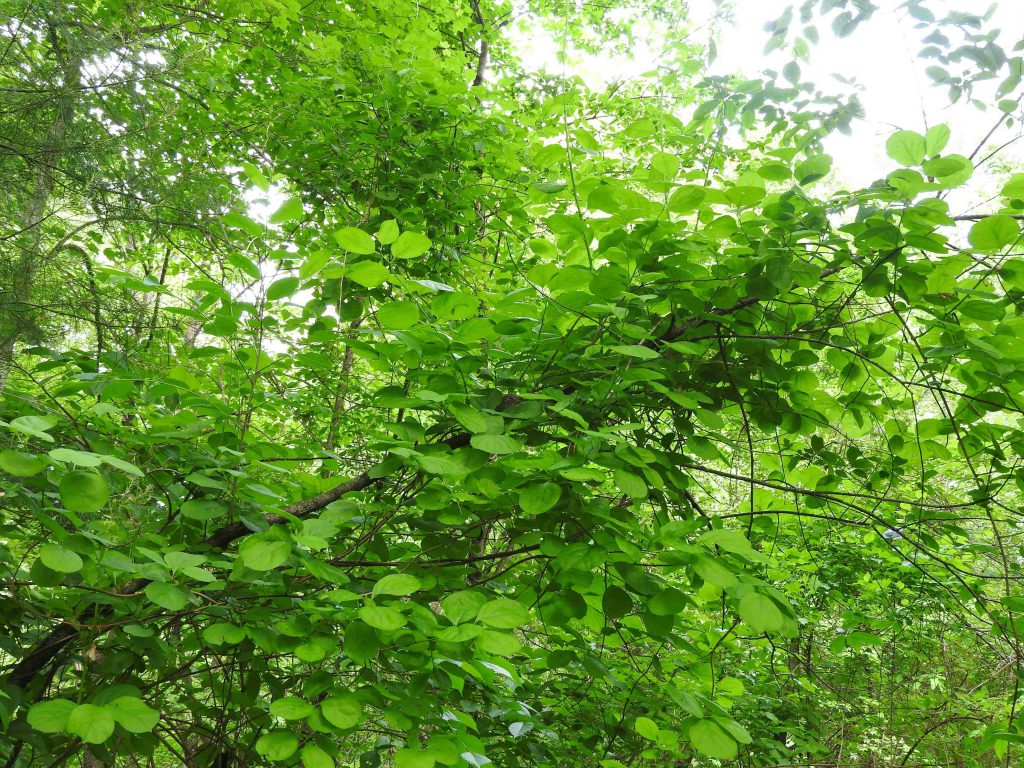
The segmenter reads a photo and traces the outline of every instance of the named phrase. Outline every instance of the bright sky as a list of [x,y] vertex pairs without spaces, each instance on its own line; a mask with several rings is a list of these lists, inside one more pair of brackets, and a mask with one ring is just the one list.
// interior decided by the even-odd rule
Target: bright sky
[[[802,77],[826,92],[843,92],[848,87],[832,79],[833,73],[855,78],[864,89],[859,93],[867,117],[854,124],[852,137],[837,134],[829,138],[825,149],[833,155],[836,177],[845,187],[862,187],[896,169],[884,151],[885,140],[894,130],[902,128],[923,132],[928,126],[946,122],[954,132],[945,153],[970,154],[999,117],[993,106],[983,112],[965,101],[951,106],[944,88],[935,88],[923,70],[934,62],[918,59],[921,33],[899,7],[902,0],[875,0],[881,9],[846,39],[834,38],[828,23],[817,23],[822,41],[811,49],[810,62],[801,62]],[[767,68],[778,70],[793,57],[784,49],[762,54],[769,36],[763,26],[781,15],[791,0],[731,0],[735,22],[722,28],[713,74],[739,74],[752,77]],[[657,61],[655,38],[636,47],[631,57],[578,58],[569,71],[582,77],[591,88],[602,89],[607,82],[652,70]],[[991,25],[1000,31],[999,41],[1008,55],[1024,32],[1024,0],[996,0]],[[557,43],[531,30],[529,35],[514,36],[526,64],[555,73],[563,71],[556,59]],[[715,0],[690,0],[695,39],[706,40],[716,7]],[[947,7],[980,13],[987,5],[986,0],[934,0],[927,5],[938,13]],[[1024,170],[1024,140],[1005,151]],[[995,189],[995,183],[980,172],[970,186],[982,191]],[[993,139],[1007,140],[1020,132],[1019,126],[1012,130],[1003,129]],[[950,199],[953,206],[977,198],[977,193]],[[994,105],[990,90],[978,96]],[[651,30],[652,39],[664,32]]]
[[[833,37],[828,23],[817,23],[822,40],[810,49],[810,62],[801,62],[802,78],[826,92],[843,93],[849,87],[833,79],[833,74],[855,79],[861,87],[860,96],[866,118],[854,123],[851,137],[836,133],[827,139],[826,150],[833,156],[835,177],[842,186],[859,189],[891,172],[897,166],[885,155],[885,139],[897,128],[923,132],[931,125],[946,123],[953,133],[945,152],[969,155],[998,119],[991,88],[976,95],[991,106],[983,112],[965,100],[950,105],[945,88],[936,88],[924,71],[931,61],[919,59],[921,32],[901,8],[903,0],[874,0],[881,9],[846,38]],[[532,27],[527,31],[511,26],[507,30],[524,64],[542,71],[580,75],[591,89],[601,90],[611,81],[640,75],[657,67],[659,38],[665,31],[638,26],[646,32],[630,56],[577,56],[566,69],[556,60],[560,42]],[[724,0],[732,9],[733,24],[721,27],[712,74],[755,77],[764,69],[780,70],[793,56],[784,48],[767,55],[762,54],[769,36],[763,27],[783,13],[792,0]],[[993,0],[992,29],[1000,30],[999,41],[1008,55],[1024,34],[1024,0]],[[998,189],[998,181],[981,168],[964,190],[956,190],[949,198],[954,213],[963,213]],[[718,4],[717,0],[689,0],[693,40],[707,41]],[[276,186],[268,196],[251,189],[249,215],[264,222],[285,197]],[[928,6],[937,12],[956,7],[980,13],[987,0],[929,0]],[[1004,148],[1000,155],[1024,172],[1024,139]],[[994,147],[1022,134],[1020,124],[1011,129],[1001,128],[988,144]],[[984,203],[970,212],[990,212]]]

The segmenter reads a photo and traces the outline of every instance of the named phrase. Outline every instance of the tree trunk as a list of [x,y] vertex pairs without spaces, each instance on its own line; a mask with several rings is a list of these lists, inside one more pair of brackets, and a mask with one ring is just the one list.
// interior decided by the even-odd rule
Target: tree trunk
[[56,173],[63,156],[65,138],[74,116],[77,90],[80,82],[81,59],[78,53],[70,53],[65,50],[58,31],[52,24],[49,31],[52,52],[61,69],[62,80],[53,121],[50,126],[46,142],[37,159],[31,195],[21,223],[20,234],[15,243],[14,252],[2,267],[5,286],[0,294],[0,396],[3,392],[13,363],[14,348],[26,329],[27,304],[31,301],[35,279],[45,258],[41,250],[43,224],[52,193]]

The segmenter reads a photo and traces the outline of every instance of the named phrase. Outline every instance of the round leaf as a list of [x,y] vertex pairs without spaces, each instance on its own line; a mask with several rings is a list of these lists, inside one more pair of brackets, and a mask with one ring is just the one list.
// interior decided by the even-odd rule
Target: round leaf
[[416,326],[420,319],[420,313],[415,303],[410,301],[393,301],[382,305],[377,312],[377,319],[383,327],[396,330],[410,329]]
[[694,560],[693,566],[698,575],[705,581],[723,588],[731,588],[737,585],[737,579],[730,569],[717,559],[702,555],[697,555]]
[[395,751],[393,759],[397,768],[433,768],[436,763],[435,759],[429,751],[404,748]]
[[46,460],[38,456],[10,449],[0,451],[0,469],[11,475],[19,477],[26,477],[34,475],[46,468],[47,464]]
[[358,613],[360,619],[372,627],[385,631],[394,631],[402,628],[406,622],[406,617],[396,609],[385,606],[369,605],[361,608]]
[[290,732],[282,730],[276,730],[262,735],[255,744],[256,751],[268,759],[274,761],[283,761],[292,756],[298,750],[298,738]]
[[27,415],[14,418],[10,422],[8,426],[18,431],[44,440],[49,442],[53,442],[53,437],[46,433],[60,421],[56,417],[47,415]]
[[362,706],[355,697],[348,695],[330,697],[323,701],[320,706],[323,718],[336,727],[343,729],[352,728],[362,722],[363,716]]
[[633,607],[633,601],[627,592],[619,587],[612,585],[607,588],[602,599],[602,608],[606,617],[610,619],[617,619],[629,613]]
[[372,237],[368,234],[357,228],[351,227],[346,227],[335,232],[334,235],[337,242],[343,249],[352,253],[364,255],[374,253],[375,249],[375,244]]
[[479,611],[477,615],[477,620],[491,626],[503,629],[510,629],[527,624],[530,620],[530,614],[528,609],[517,601],[505,598],[499,598],[485,604]]
[[471,620],[476,617],[480,608],[488,601],[481,593],[466,590],[447,595],[440,603],[446,617],[455,625],[465,621]]
[[655,595],[651,599],[648,604],[648,608],[652,614],[660,616],[668,616],[675,615],[681,612],[687,603],[687,599],[681,591],[671,587],[662,590]]
[[253,536],[245,540],[239,548],[239,556],[243,564],[248,568],[259,571],[268,571],[283,565],[291,555],[291,542]]
[[656,740],[660,729],[654,721],[646,717],[641,716],[636,718],[634,726],[636,732],[645,738],[651,740]]
[[985,218],[977,222],[971,227],[968,238],[970,243],[974,248],[992,251],[999,250],[1015,241],[1020,234],[1020,229],[1016,220],[1007,215],[994,215]]
[[163,582],[153,582],[145,587],[145,594],[150,601],[170,611],[177,611],[183,609],[188,602],[187,594],[175,585]]
[[350,266],[347,271],[347,277],[353,281],[365,287],[370,288],[376,287],[382,284],[391,278],[391,273],[383,266],[377,262],[369,261],[362,261]]
[[375,597],[382,594],[385,595],[404,596],[412,594],[422,588],[422,584],[418,578],[410,574],[390,574],[379,580],[374,586],[372,594]]
[[42,546],[39,552],[39,557],[45,566],[60,573],[73,573],[79,571],[83,566],[83,560],[78,554],[59,545],[53,543],[49,543]]
[[180,511],[183,516],[193,520],[207,521],[215,519],[224,515],[227,513],[227,508],[217,502],[210,499],[195,499],[184,502],[181,506]]
[[334,761],[326,751],[311,743],[304,746],[301,752],[302,761],[304,768],[334,768],[335,764]]
[[711,720],[699,720],[689,728],[689,738],[694,747],[703,754],[709,757],[725,760],[730,760],[736,757],[738,751],[736,741],[717,724]]
[[519,505],[527,514],[534,515],[542,514],[555,506],[562,495],[559,484],[547,482],[530,486],[521,491],[518,498]]
[[112,702],[108,707],[117,723],[126,730],[132,733],[148,733],[155,727],[159,719],[159,712],[152,708],[139,698],[128,696],[123,696]]
[[886,143],[887,154],[895,161],[906,166],[913,166],[920,165],[926,156],[926,142],[924,137],[912,131],[902,130],[896,132],[890,136]]
[[298,697],[291,696],[276,700],[270,705],[270,713],[275,716],[287,720],[298,720],[306,717],[314,712],[314,707],[308,702]]
[[648,488],[646,483],[643,478],[638,475],[623,469],[617,469],[614,474],[615,484],[633,500],[641,500],[647,497],[648,493]]
[[267,300],[271,301],[287,297],[293,294],[298,288],[300,284],[300,278],[291,276],[278,279],[269,286],[266,295]]
[[54,699],[48,701],[38,702],[31,707],[27,714],[27,721],[32,728],[43,733],[59,733],[65,729],[70,714],[76,707],[75,703],[64,699]]
[[65,508],[72,512],[79,513],[92,513],[101,509],[109,499],[109,487],[104,477],[99,474],[82,470],[78,470],[66,473],[60,482],[59,488],[60,498]]
[[431,240],[425,236],[418,232],[406,231],[401,234],[391,246],[393,257],[400,259],[408,259],[415,258],[422,255],[428,251],[431,246]]
[[767,632],[778,631],[783,626],[784,617],[781,611],[772,599],[758,592],[748,592],[739,600],[738,611],[741,617],[745,622],[758,631]]
[[67,719],[65,729],[68,733],[80,737],[83,742],[91,744],[100,744],[112,735],[115,727],[114,717],[110,709],[90,704],[81,704],[74,707]]

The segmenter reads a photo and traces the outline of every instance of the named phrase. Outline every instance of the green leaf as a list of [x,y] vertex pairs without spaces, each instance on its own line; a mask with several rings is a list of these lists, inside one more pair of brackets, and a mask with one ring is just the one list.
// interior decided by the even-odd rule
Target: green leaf
[[270,187],[270,182],[260,169],[256,166],[248,162],[243,162],[241,165],[248,179],[258,188],[263,192],[267,192]]
[[302,218],[303,213],[302,199],[298,196],[292,196],[285,201],[269,218],[269,222],[273,224],[282,224]]
[[922,168],[926,175],[940,179],[945,179],[959,175],[963,175],[965,171],[969,174],[974,168],[967,159],[957,155],[946,156],[933,158],[924,162]]
[[644,479],[638,475],[620,468],[614,471],[614,478],[616,486],[635,501],[640,501],[647,497],[648,493],[648,488]]
[[159,720],[159,712],[149,706],[141,699],[129,696],[124,696],[116,699],[107,706],[117,724],[131,733],[147,733],[153,731]]
[[716,559],[703,555],[697,555],[693,562],[694,569],[703,580],[710,583],[723,588],[731,588],[736,586],[738,582],[736,577],[730,569]]
[[144,477],[144,473],[137,467],[133,464],[117,457],[109,455],[101,455],[102,462],[137,477]]
[[293,696],[288,696],[274,701],[270,706],[270,711],[271,715],[287,720],[295,720],[302,719],[313,713],[314,709],[313,705],[303,699]]
[[701,753],[709,757],[724,760],[732,760],[737,756],[738,750],[736,741],[712,720],[702,719],[693,724],[689,730],[689,738],[694,747]]
[[314,252],[307,256],[299,268],[298,275],[301,280],[312,276],[316,274],[330,261],[331,255],[329,251],[324,250],[320,250]]
[[266,300],[272,301],[290,296],[295,293],[301,283],[299,277],[289,276],[277,280],[270,285],[266,293]]
[[104,477],[98,473],[79,470],[66,473],[59,483],[59,492],[61,501],[65,508],[72,512],[79,513],[93,513],[102,509],[109,499],[109,488]]
[[50,451],[48,455],[53,459],[62,463],[70,463],[77,466],[90,467],[94,467],[99,466],[102,462],[102,458],[98,455],[93,453],[64,448],[57,448]]
[[396,220],[390,219],[381,223],[375,238],[382,244],[387,245],[392,244],[399,236],[399,226]]
[[822,154],[810,157],[797,165],[794,171],[794,174],[799,184],[804,185],[808,185],[826,176],[830,172],[832,165],[832,160],[831,156]]
[[13,429],[28,435],[42,439],[49,442],[53,442],[53,437],[46,433],[58,423],[58,419],[53,416],[28,415],[15,418],[10,421],[8,426]]
[[47,543],[40,548],[39,557],[45,566],[60,573],[73,573],[81,570],[84,564],[83,560],[78,554],[59,545],[52,543]]
[[400,574],[390,574],[380,579],[374,586],[372,592],[373,598],[381,595],[406,596],[414,593],[422,588],[422,583],[418,578],[410,574],[398,573]]
[[971,245],[980,250],[997,251],[1016,241],[1020,234],[1020,228],[1017,221],[1008,215],[994,215],[985,218],[977,222],[971,227],[968,238]]
[[290,732],[283,730],[275,730],[264,734],[258,739],[255,745],[256,752],[272,761],[283,761],[288,759],[297,751],[299,743],[297,737]]
[[679,614],[686,606],[688,601],[685,595],[679,590],[672,587],[668,587],[661,590],[649,600],[647,606],[649,611],[656,616],[671,616]]
[[90,744],[99,744],[107,740],[113,733],[115,726],[115,722],[112,712],[108,708],[89,704],[78,704],[68,715],[65,730],[69,733],[79,737],[84,742]]
[[258,571],[267,571],[275,569],[287,562],[291,554],[292,548],[291,542],[272,538],[257,536],[247,537],[239,547],[239,558],[246,567]]
[[333,696],[324,700],[320,706],[322,715],[327,722],[339,728],[344,729],[352,728],[360,724],[364,718],[362,706],[354,696],[348,695]]
[[301,757],[304,768],[335,768],[335,763],[328,753],[315,744],[309,743],[304,746],[301,753]]
[[756,171],[758,175],[767,180],[772,181],[787,181],[792,177],[792,172],[789,166],[784,163],[778,162],[769,162],[761,165]]
[[6,449],[0,452],[0,469],[17,477],[27,477],[37,474],[46,468],[48,463],[44,458],[12,449]]
[[726,551],[734,553],[752,560],[763,560],[765,556],[753,549],[749,541],[740,530],[722,528],[707,531],[700,536],[698,541],[708,547],[716,546]]
[[367,605],[361,608],[358,612],[360,619],[370,626],[383,631],[395,631],[401,629],[406,623],[406,617],[399,611],[388,606]]
[[524,512],[530,515],[539,515],[553,508],[559,500],[562,492],[560,486],[555,483],[548,482],[529,486],[519,493],[518,502]]
[[924,137],[915,132],[907,130],[900,130],[891,135],[886,142],[887,155],[897,162],[905,166],[913,166],[920,165],[926,156],[926,141]]
[[470,442],[473,447],[486,453],[499,455],[515,453],[523,447],[522,443],[508,435],[492,434],[476,434],[471,437]]
[[418,257],[426,253],[431,248],[431,240],[420,233],[411,231],[405,231],[396,239],[391,248],[393,256],[398,259],[410,259]]
[[602,597],[602,609],[606,617],[610,619],[616,619],[626,615],[632,611],[633,607],[633,601],[627,592],[618,586],[612,585],[607,588]]
[[646,717],[641,716],[636,718],[634,724],[634,728],[638,734],[649,740],[657,740],[660,729],[654,721]]
[[445,615],[453,624],[457,624],[474,619],[483,605],[487,602],[487,597],[477,592],[466,590],[450,594],[440,601]]
[[426,750],[415,750],[407,748],[396,750],[393,757],[396,768],[433,768],[436,762],[432,754]]
[[1018,173],[1012,175],[1002,188],[1001,195],[1008,198],[1024,199],[1024,173]]
[[772,599],[758,592],[750,591],[741,596],[738,606],[738,611],[742,619],[754,629],[763,632],[775,632],[781,629],[784,623],[784,617],[781,611]]
[[517,601],[505,598],[499,598],[488,602],[478,610],[476,621],[501,629],[510,629],[522,626],[529,623],[531,618],[529,610],[523,605]]
[[610,352],[643,360],[649,360],[658,359],[660,356],[656,350],[640,345],[613,345],[608,348]]
[[417,305],[411,301],[394,301],[383,304],[377,311],[377,319],[384,328],[399,330],[409,329],[415,327],[421,318]]
[[349,279],[365,287],[370,288],[376,287],[391,279],[391,273],[379,263],[371,261],[362,261],[352,265],[347,269],[346,276]]
[[346,629],[344,634],[343,649],[345,654],[358,664],[364,665],[376,656],[379,649],[379,642],[375,631],[364,623],[351,621]]
[[145,595],[152,602],[170,611],[178,611],[184,608],[188,602],[187,594],[177,586],[165,582],[155,581],[147,585],[145,589]]
[[334,232],[335,239],[343,249],[352,253],[363,255],[374,254],[376,247],[373,238],[368,234],[357,228],[353,227],[346,227]]
[[228,511],[226,507],[211,499],[194,499],[184,502],[181,506],[180,511],[183,516],[187,518],[202,521],[209,521],[226,515]]
[[951,135],[951,131],[947,125],[942,124],[930,127],[924,137],[927,156],[934,156],[939,154],[946,146]]
[[501,418],[491,417],[470,406],[447,402],[446,406],[459,423],[468,431],[472,433],[483,433],[500,431],[502,424]]
[[27,721],[32,728],[43,733],[58,733],[65,730],[70,714],[76,707],[75,703],[64,699],[54,699],[33,704],[27,714]]

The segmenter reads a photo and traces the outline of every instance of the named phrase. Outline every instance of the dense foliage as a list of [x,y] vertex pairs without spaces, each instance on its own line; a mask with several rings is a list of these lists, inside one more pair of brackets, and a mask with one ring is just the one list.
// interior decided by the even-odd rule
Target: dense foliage
[[[1020,132],[1022,57],[972,5],[910,0],[892,8],[924,43],[919,55],[933,86],[990,114],[988,136],[964,136],[946,124],[903,126],[885,142],[892,171],[867,189],[842,189],[821,142],[833,131],[859,131],[857,97],[806,83],[800,66],[827,37],[853,35],[878,8],[858,0],[809,0],[766,30],[767,49],[793,51],[791,63],[756,80],[709,75],[714,49],[692,34],[682,0],[558,3],[545,0],[203,0],[190,6],[156,0],[0,0],[0,765],[21,766],[642,766],[1015,766],[1021,758],[1024,458],[1024,180],[1003,154]],[[643,25],[665,31],[655,70],[600,90],[524,67],[510,31],[550,37],[555,60],[629,50]]]

